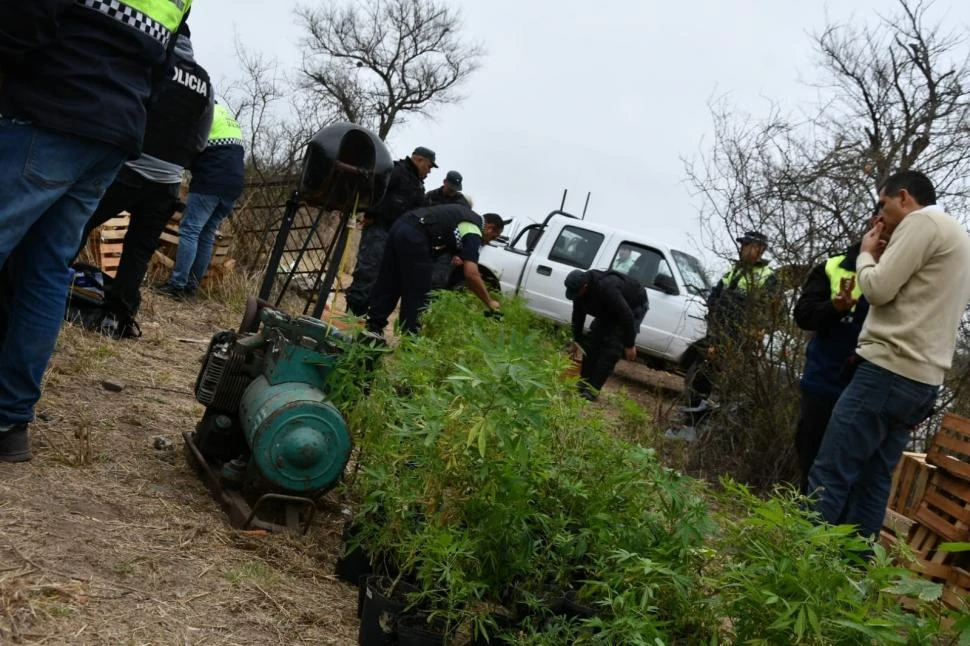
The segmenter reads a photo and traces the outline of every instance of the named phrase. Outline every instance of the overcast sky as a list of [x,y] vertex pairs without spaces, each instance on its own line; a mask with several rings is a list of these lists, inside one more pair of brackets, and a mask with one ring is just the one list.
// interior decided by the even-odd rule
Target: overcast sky
[[[686,185],[683,158],[692,158],[710,146],[713,128],[708,105],[711,99],[727,95],[733,105],[761,117],[773,100],[793,111],[815,96],[801,81],[817,78],[810,34],[829,22],[858,22],[895,11],[895,1],[855,0],[830,4],[811,0],[683,0],[679,2],[600,1],[456,0],[450,4],[461,8],[466,36],[487,49],[482,67],[462,90],[467,99],[459,105],[441,108],[432,120],[417,117],[392,131],[387,142],[395,159],[406,156],[418,144],[435,149],[439,166],[426,181],[426,189],[439,187],[447,170],[457,169],[465,176],[464,187],[479,212],[494,211],[519,220],[537,220],[560,205],[563,189],[568,189],[566,210],[579,214],[590,191],[587,218],[655,236],[692,251],[697,247],[699,202]],[[293,14],[295,6],[313,4],[312,0],[195,0],[190,21],[197,57],[219,85],[240,75],[233,48],[234,34],[249,48],[276,57],[285,68],[297,68],[301,33]],[[970,23],[970,3],[942,0],[933,5],[929,18],[966,31]]]

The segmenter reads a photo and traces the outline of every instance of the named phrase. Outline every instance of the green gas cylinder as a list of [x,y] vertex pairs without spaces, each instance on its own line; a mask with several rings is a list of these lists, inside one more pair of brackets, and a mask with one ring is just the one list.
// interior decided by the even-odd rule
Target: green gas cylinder
[[260,375],[245,389],[240,406],[240,421],[259,472],[271,485],[296,494],[311,494],[322,491],[336,482],[349,458],[351,447],[350,435],[343,418],[321,390],[312,384],[300,381],[282,381],[272,385],[265,375]]

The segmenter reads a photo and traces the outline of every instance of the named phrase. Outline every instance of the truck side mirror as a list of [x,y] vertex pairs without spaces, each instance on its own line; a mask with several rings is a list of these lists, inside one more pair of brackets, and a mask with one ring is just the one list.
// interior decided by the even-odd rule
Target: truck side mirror
[[530,252],[534,249],[538,242],[543,232],[542,228],[535,228],[528,231],[526,239],[526,250]]
[[667,274],[658,274],[653,281],[653,286],[660,291],[671,295],[675,295],[679,294],[679,289],[673,277]]

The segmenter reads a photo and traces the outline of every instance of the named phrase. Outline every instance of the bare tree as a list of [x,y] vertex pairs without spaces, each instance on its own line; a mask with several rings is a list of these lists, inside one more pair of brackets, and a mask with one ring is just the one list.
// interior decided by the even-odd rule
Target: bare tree
[[307,49],[301,69],[302,86],[349,121],[371,128],[384,140],[395,124],[404,122],[407,114],[428,115],[432,108],[462,100],[456,89],[478,68],[483,51],[479,45],[466,43],[461,37],[461,13],[436,0],[369,0],[348,4],[327,0],[320,8],[300,7],[297,14],[306,33],[303,43]]
[[704,202],[701,221],[710,245],[722,257],[733,257],[736,250],[723,234],[760,227],[773,239],[772,254],[780,264],[806,267],[858,237],[872,208],[876,189],[889,174],[897,169],[919,168],[935,181],[942,201],[952,212],[961,213],[970,201],[970,58],[960,51],[964,41],[935,24],[927,24],[928,3],[898,0],[898,11],[869,26],[830,25],[814,36],[822,81],[816,85],[821,101],[802,116],[785,116],[776,104],[767,117],[759,120],[736,113],[725,100],[711,104],[715,130],[712,150],[687,164],[688,179]]
[[265,182],[277,177],[294,173],[298,168],[306,143],[318,129],[336,119],[335,115],[304,94],[291,92],[292,84],[276,60],[244,47],[237,39],[235,45],[237,57],[242,69],[242,77],[228,86],[223,94],[228,108],[233,112],[248,137],[246,144],[248,170],[258,181]]

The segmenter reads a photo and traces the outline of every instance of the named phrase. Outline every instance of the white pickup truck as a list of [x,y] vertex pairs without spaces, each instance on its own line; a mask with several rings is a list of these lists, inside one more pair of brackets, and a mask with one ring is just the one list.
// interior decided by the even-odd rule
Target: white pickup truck
[[686,369],[696,360],[698,350],[694,345],[706,335],[705,298],[711,287],[701,264],[696,257],[661,243],[649,236],[620,230],[603,224],[578,219],[561,211],[553,211],[542,223],[528,224],[503,246],[490,245],[482,248],[479,263],[483,278],[492,285],[499,285],[503,293],[523,295],[531,309],[541,316],[563,323],[571,321],[572,302],[565,298],[564,278],[573,269],[612,269],[624,272],[638,279],[648,291],[649,307],[637,338],[637,350],[647,362],[658,367]]

